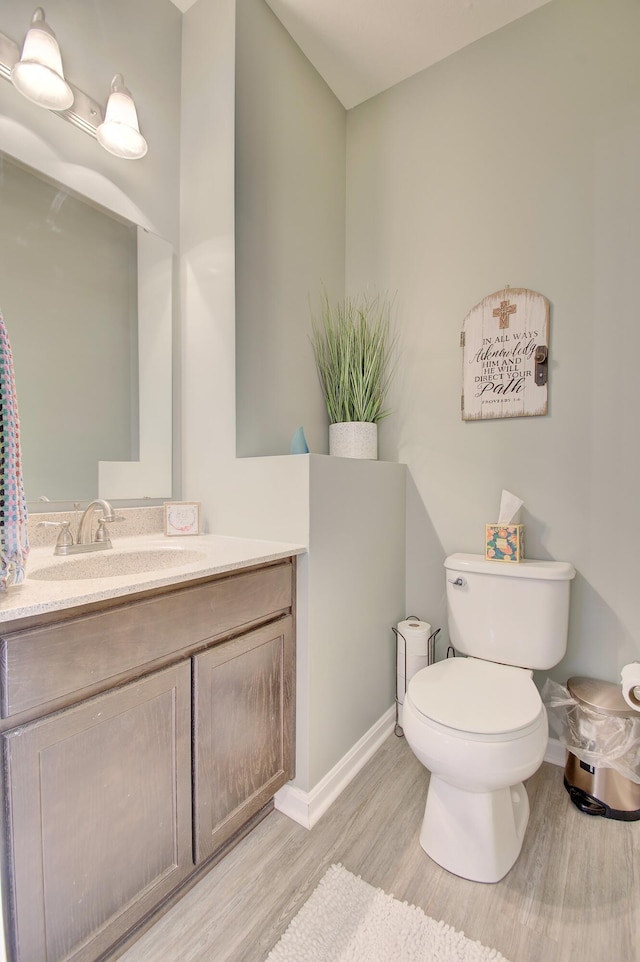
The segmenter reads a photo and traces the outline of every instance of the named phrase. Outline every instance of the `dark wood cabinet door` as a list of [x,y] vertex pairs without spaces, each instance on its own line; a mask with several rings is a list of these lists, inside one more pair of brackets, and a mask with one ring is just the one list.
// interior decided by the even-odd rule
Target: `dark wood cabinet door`
[[294,775],[295,648],[291,616],[213,648],[194,657],[194,780],[195,788],[194,821],[195,836],[194,855],[197,864],[212,854],[271,799],[274,793]]
[[188,661],[2,735],[11,883],[10,899],[14,957],[19,962],[86,962],[97,958],[192,871],[191,794],[191,669]]

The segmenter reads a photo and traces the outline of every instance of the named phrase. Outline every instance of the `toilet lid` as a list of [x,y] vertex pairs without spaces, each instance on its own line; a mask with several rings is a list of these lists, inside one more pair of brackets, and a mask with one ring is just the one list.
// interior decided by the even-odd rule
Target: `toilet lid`
[[525,728],[535,722],[541,711],[541,698],[530,675],[526,670],[470,658],[455,657],[439,662],[417,672],[410,681],[407,694],[416,710],[425,717],[453,729],[478,734],[495,735]]

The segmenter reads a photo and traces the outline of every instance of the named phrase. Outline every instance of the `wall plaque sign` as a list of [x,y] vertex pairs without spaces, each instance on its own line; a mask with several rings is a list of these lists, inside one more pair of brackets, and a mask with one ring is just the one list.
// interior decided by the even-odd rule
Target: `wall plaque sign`
[[547,414],[547,363],[549,336],[549,302],[543,295],[526,289],[508,288],[487,296],[471,310],[464,320],[461,341],[463,352],[463,386],[461,406],[463,420],[541,415]]

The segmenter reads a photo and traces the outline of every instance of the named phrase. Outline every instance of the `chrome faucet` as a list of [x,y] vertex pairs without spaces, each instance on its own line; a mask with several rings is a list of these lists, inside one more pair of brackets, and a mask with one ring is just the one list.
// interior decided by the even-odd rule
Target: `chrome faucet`
[[[70,530],[70,521],[44,521],[38,522],[38,526],[47,527],[58,527],[60,531],[54,550],[55,555],[66,555],[84,552],[107,549],[112,547],[105,525],[110,522],[125,520],[120,516],[116,516],[110,503],[102,499],[95,499],[88,504],[84,511],[78,524],[77,537],[75,543]],[[101,514],[94,534],[92,534],[93,516],[101,508]]]

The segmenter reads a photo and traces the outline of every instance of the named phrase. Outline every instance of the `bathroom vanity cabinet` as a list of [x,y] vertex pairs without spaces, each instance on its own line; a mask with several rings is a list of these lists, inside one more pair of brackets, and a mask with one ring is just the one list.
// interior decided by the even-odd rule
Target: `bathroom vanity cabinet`
[[274,792],[294,775],[295,660],[294,615],[295,559],[134,595],[125,603],[111,600],[10,624],[2,634],[1,687],[4,823],[4,895],[11,962],[87,962],[114,956],[272,808]]

